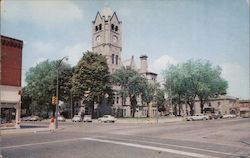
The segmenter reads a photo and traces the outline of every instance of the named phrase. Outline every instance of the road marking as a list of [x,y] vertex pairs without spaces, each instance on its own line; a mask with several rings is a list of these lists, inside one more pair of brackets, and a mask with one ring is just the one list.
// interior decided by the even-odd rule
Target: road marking
[[[177,145],[162,143],[154,142],[150,141],[136,140],[129,139],[117,138],[111,138],[114,139],[119,140],[132,141],[137,142],[148,143],[158,145],[170,146],[175,147],[190,149],[195,150],[204,151],[214,153],[226,155],[233,156],[239,156],[239,155],[227,153],[219,151],[205,149],[197,148],[189,147],[187,146]],[[96,136],[99,138],[104,138],[108,139],[110,137]]]
[[175,154],[188,156],[200,158],[214,158],[216,157],[212,157],[207,155],[195,153],[182,151],[176,150],[165,148],[158,147],[145,145],[129,143],[122,142],[109,140],[100,139],[92,138],[82,138],[80,139],[86,140],[99,142],[106,143],[121,145],[125,146],[134,147],[145,149],[153,150],[158,151],[166,152],[170,153],[174,153]]
[[72,141],[80,140],[80,138],[74,138],[72,139],[66,139],[62,140],[50,141],[46,142],[34,143],[27,144],[17,145],[12,146],[2,147],[0,149],[6,149],[17,148],[31,146],[38,145],[42,145],[49,144],[58,143]]

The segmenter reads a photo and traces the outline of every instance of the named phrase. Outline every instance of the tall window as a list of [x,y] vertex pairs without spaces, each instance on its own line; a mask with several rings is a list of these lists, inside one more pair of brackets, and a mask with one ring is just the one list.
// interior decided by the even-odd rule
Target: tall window
[[116,55],[112,54],[112,64],[114,64],[114,60],[115,56]]
[[102,30],[102,24],[99,25],[99,30]]
[[118,55],[116,55],[116,63],[118,66]]
[[98,31],[98,26],[95,26],[95,31]]
[[119,97],[117,97],[116,103],[119,104]]
[[111,24],[111,30],[114,30],[114,24]]
[[118,31],[118,26],[116,26],[115,29],[115,31]]

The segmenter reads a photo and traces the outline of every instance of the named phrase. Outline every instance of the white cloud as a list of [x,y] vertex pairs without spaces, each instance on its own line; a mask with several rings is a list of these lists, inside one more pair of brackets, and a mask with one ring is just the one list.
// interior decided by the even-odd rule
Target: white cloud
[[226,79],[227,80],[229,85],[228,92],[229,95],[238,97],[244,99],[249,99],[250,94],[249,93],[249,69],[244,68],[241,66],[237,64],[229,63],[223,63],[225,64],[221,64],[222,70],[222,77]]
[[158,73],[167,68],[169,65],[174,64],[174,65],[178,63],[177,60],[172,57],[168,55],[164,55],[160,57],[153,61],[149,66],[149,70],[151,71],[158,72]]
[[48,56],[55,53],[56,51],[56,49],[54,45],[50,43],[47,43],[39,41],[34,41],[36,42],[31,43],[31,45],[34,49],[35,52],[41,54],[43,56]]
[[162,81],[163,80],[162,71],[166,69],[169,65],[174,64],[175,66],[178,62],[177,60],[172,57],[168,55],[164,55],[160,57],[153,61],[154,62],[149,63],[149,71],[150,71],[154,72],[158,74],[158,81]]
[[63,51],[62,50],[63,54],[64,54],[69,57],[69,58],[68,62],[73,66],[75,66],[80,59],[81,59],[82,55],[82,53],[88,50],[91,50],[91,47],[85,46],[83,45],[85,44],[79,43],[72,46],[69,46],[65,47]]
[[44,27],[50,27],[55,26],[59,24],[65,24],[65,23],[77,20],[81,20],[82,18],[82,14],[79,8],[73,3],[74,2],[69,0],[53,1],[46,0],[42,1],[5,1],[2,6],[3,11],[1,17],[6,20],[17,21],[26,21],[40,25]]

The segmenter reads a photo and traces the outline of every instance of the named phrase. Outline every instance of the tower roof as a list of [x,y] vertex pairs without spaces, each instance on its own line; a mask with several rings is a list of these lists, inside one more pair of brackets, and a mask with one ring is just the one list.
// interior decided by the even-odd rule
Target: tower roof
[[102,20],[109,21],[107,20],[112,20],[114,17],[120,25],[121,21],[120,22],[117,16],[116,12],[112,11],[110,8],[106,7],[100,12],[98,11],[97,13],[94,21],[91,22],[94,23],[95,23],[98,17],[99,18]]

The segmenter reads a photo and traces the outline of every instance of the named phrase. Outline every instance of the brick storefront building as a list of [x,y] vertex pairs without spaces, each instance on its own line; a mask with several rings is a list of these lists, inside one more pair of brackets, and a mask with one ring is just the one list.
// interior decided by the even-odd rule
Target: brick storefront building
[[21,102],[21,84],[22,62],[22,55],[23,41],[16,39],[4,36],[1,35],[1,39],[0,64],[0,90],[1,112],[1,118],[7,122],[11,122],[14,118],[15,119],[16,125],[18,128],[20,120]]

